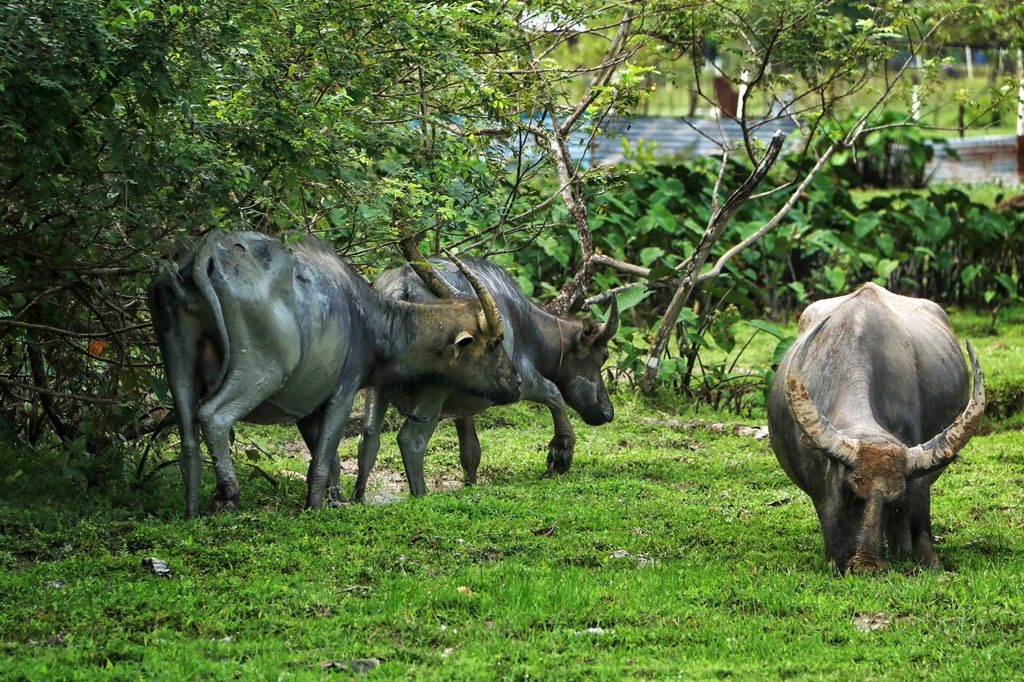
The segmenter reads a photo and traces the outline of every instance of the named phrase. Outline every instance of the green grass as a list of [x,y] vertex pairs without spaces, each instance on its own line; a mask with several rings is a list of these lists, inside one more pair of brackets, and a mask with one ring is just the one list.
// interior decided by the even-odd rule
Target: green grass
[[951,316],[951,325],[959,338],[970,339],[978,354],[985,376],[987,405],[986,414],[1000,422],[991,425],[998,428],[1021,428],[1024,424],[1024,366],[1020,359],[1024,356],[1024,308],[1016,307],[989,313],[981,313],[969,311],[957,312]]
[[[966,78],[966,72],[957,77],[942,76],[923,94],[921,125],[935,127],[950,137],[959,136],[959,95],[964,94],[971,103],[965,113],[965,124],[973,126],[964,132],[967,136],[996,135],[1013,135],[1015,131],[1015,100],[1011,97],[1002,102],[995,117],[991,112],[981,113],[989,104],[994,90],[1004,83],[1005,74],[995,83],[989,82],[988,68],[977,68],[973,79]],[[691,92],[695,87],[691,63],[660,64],[653,81],[632,113],[643,116],[677,117],[689,115]],[[836,110],[846,113],[863,110],[873,106],[889,84],[887,79],[875,76],[866,87],[840,101]],[[757,88],[747,102],[747,115],[752,118],[767,116],[776,104],[772,93]],[[701,74],[701,93],[714,102],[714,73],[706,72]],[[909,94],[904,94],[902,98],[889,98],[886,109],[903,111],[909,118],[910,109]],[[571,89],[571,95],[578,99],[589,81],[581,77]],[[698,108],[706,113],[711,104],[704,99],[699,99]],[[727,66],[732,75],[738,75],[740,70]],[[801,106],[813,106],[805,97]],[[803,88],[797,84],[793,92],[803,92]]]
[[[352,672],[321,668],[323,662],[378,658],[368,679],[710,679],[1007,678],[1024,668],[1019,634],[1024,626],[1024,510],[1018,502],[1024,478],[1024,437],[1011,420],[975,439],[933,488],[933,522],[943,571],[927,572],[901,562],[880,576],[836,578],[823,557],[821,536],[809,500],[786,478],[764,440],[673,427],[663,420],[680,416],[627,395],[616,395],[617,421],[596,429],[577,423],[579,441],[573,471],[562,477],[543,476],[550,422],[545,409],[525,404],[487,413],[484,421],[482,484],[387,506],[353,506],[314,513],[301,511],[305,483],[276,471],[304,469],[305,463],[283,439],[296,439],[294,429],[240,428],[239,474],[253,471],[241,452],[255,444],[265,451],[255,463],[275,476],[243,479],[243,511],[186,522],[181,517],[182,487],[175,467],[160,469],[143,484],[122,484],[114,494],[77,489],[58,475],[45,475],[51,459],[0,457],[0,482],[18,466],[25,473],[6,483],[0,507],[0,674],[5,679],[314,679]],[[997,336],[983,334],[989,316],[954,315],[956,333],[974,338],[991,383],[1022,372],[1013,362],[1022,310],[996,317]],[[455,430],[447,423],[433,440],[427,463],[428,481],[459,477]],[[373,484],[401,466],[392,433],[388,433]],[[167,561],[173,577],[158,578],[140,564],[146,556]],[[861,633],[854,620],[879,613],[889,626]],[[346,440],[341,451],[351,458],[356,441]],[[553,536],[534,533],[556,524]]]
[[[1021,193],[1020,188],[1008,187],[992,182],[969,185],[955,185],[955,188],[967,194],[972,201],[989,207],[993,207],[1003,200],[1014,197]],[[927,196],[932,192],[942,192],[953,186],[946,184],[934,184],[926,188],[916,189],[898,188],[894,189],[884,188],[852,189],[850,193],[857,206],[862,209],[869,204],[871,200],[877,197],[908,193]]]

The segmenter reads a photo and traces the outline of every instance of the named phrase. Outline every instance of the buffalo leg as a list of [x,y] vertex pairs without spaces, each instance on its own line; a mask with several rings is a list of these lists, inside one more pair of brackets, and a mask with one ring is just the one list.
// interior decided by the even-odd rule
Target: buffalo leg
[[892,510],[887,525],[887,541],[889,552],[893,557],[903,558],[912,555],[912,535],[910,527],[910,515],[907,503],[902,502],[899,507]]
[[908,485],[907,500],[907,513],[909,517],[909,523],[912,547],[911,554],[914,560],[930,568],[939,568],[939,561],[933,545],[933,539],[930,515],[930,481],[918,480]]
[[353,497],[356,502],[364,502],[366,487],[369,476],[375,464],[380,447],[380,436],[383,420],[389,405],[389,400],[378,389],[368,389],[366,396],[366,411],[364,425],[358,449],[358,470]]
[[564,473],[568,472],[573,461],[576,436],[567,415],[564,404],[559,399],[559,405],[549,406],[553,420],[555,433],[549,444],[547,464],[549,472]]
[[[344,388],[335,393],[322,409],[322,418],[316,443],[311,453],[311,461],[307,481],[308,488],[307,497],[307,508],[318,509],[322,507],[328,481],[332,476],[337,474],[338,462],[337,450],[357,392],[357,388]],[[352,382],[343,382],[343,386],[350,386]]]
[[201,487],[203,463],[196,417],[199,399],[196,372],[201,331],[195,318],[182,312],[170,288],[156,285],[151,293],[150,306],[172,395],[181,438],[181,452],[179,456],[179,463],[186,493],[186,518],[196,518],[199,514],[199,492]]
[[231,457],[229,439],[232,426],[255,409],[268,397],[266,393],[250,390],[254,386],[277,386],[283,378],[279,370],[275,373],[271,367],[249,367],[244,366],[230,369],[222,383],[221,388],[199,408],[199,419],[204,437],[213,455],[217,485],[214,495],[214,511],[232,511],[237,510],[240,490]]
[[576,438],[575,433],[566,413],[566,406],[562,396],[556,385],[543,378],[534,388],[535,397],[529,398],[547,406],[552,416],[554,428],[554,434],[548,446],[547,468],[548,472],[565,473],[570,469],[574,453]]
[[424,461],[427,445],[438,423],[438,418],[422,422],[407,420],[399,432],[398,441],[409,486],[410,494],[414,496],[423,496],[427,492],[424,473]]
[[336,449],[330,458],[329,463],[329,472],[327,496],[328,496],[329,506],[336,508],[344,505],[346,501],[340,481],[340,457]]
[[465,480],[468,485],[476,485],[478,470],[481,459],[481,448],[476,430],[474,417],[471,415],[466,417],[455,419],[455,425],[459,443],[460,463],[465,473]]
[[[330,459],[330,465],[327,494],[330,506],[337,507],[345,504],[345,497],[340,485],[340,460],[336,449]],[[318,410],[312,414],[298,421],[297,425],[311,456],[317,443],[322,419],[322,411]]]
[[408,414],[417,415],[417,419],[408,418],[399,432],[398,441],[411,495],[422,496],[427,493],[424,476],[423,466],[427,445],[439,421],[443,404],[450,392],[441,387],[425,387],[417,393]]

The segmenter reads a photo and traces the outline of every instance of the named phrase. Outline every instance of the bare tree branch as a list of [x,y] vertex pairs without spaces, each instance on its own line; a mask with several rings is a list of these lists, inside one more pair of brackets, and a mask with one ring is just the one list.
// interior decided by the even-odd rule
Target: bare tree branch
[[720,209],[715,210],[702,237],[688,260],[683,280],[676,291],[652,343],[649,355],[639,385],[641,392],[649,394],[656,384],[661,357],[665,351],[679,315],[691,296],[697,284],[695,274],[699,272],[715,244],[739,208],[754,192],[776,161],[786,137],[778,130],[773,136],[765,154],[742,185],[731,194]]
[[627,10],[625,17],[619,27],[608,49],[607,57],[604,61],[601,69],[595,76],[588,87],[586,94],[564,121],[557,131],[558,135],[564,138],[569,135],[574,125],[584,113],[594,102],[601,93],[601,88],[607,85],[621,61],[620,57],[631,28],[633,16],[631,11]]
[[120,405],[119,401],[115,400],[55,391],[41,387],[23,383],[0,377],[0,384],[13,388],[30,392],[45,396],[63,399],[100,404],[111,405]]
[[76,338],[98,338],[108,335],[119,335],[138,330],[148,328],[150,324],[144,324],[134,325],[106,331],[84,332],[75,332],[51,326],[24,322],[7,318],[0,318],[0,326],[7,326],[42,331],[65,337]]

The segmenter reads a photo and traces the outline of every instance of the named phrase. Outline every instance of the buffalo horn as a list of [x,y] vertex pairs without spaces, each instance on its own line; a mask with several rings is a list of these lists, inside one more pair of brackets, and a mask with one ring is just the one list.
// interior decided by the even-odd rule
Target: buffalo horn
[[611,306],[609,310],[609,315],[608,319],[601,327],[595,343],[606,343],[614,337],[617,331],[619,322],[619,311],[616,297],[612,297]]
[[459,269],[477,294],[481,304],[490,332],[491,338],[498,339],[503,337],[504,333],[503,323],[500,311],[492,294],[466,265],[450,251],[445,249],[446,254]]
[[846,436],[833,427],[830,423],[820,412],[809,395],[802,373],[801,367],[805,354],[813,339],[828,319],[827,318],[819,323],[805,338],[800,349],[791,361],[785,379],[785,393],[790,410],[806,439],[814,447],[833,459],[849,467],[855,466],[860,446],[859,441]]
[[402,253],[413,269],[420,278],[434,294],[443,299],[449,299],[456,298],[457,293],[433,268],[420,252],[416,244],[415,237],[409,236],[401,239],[399,243]]
[[974,385],[971,398],[966,408],[956,420],[942,432],[924,444],[908,448],[906,469],[908,474],[923,473],[949,463],[973,436],[985,408],[985,397],[983,377],[978,359],[971,343],[967,341],[967,348],[972,368]]

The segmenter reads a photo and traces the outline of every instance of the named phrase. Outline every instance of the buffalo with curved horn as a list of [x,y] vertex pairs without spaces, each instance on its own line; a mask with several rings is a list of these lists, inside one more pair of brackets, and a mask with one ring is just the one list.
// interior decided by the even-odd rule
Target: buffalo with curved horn
[[[546,405],[553,416],[555,432],[548,449],[548,470],[561,473],[569,470],[573,457],[576,437],[566,412],[569,405],[591,426],[610,422],[615,414],[600,371],[608,355],[607,345],[618,328],[618,311],[614,300],[607,323],[599,324],[590,319],[564,318],[549,313],[527,299],[511,277],[501,268],[483,259],[466,258],[464,262],[448,253],[449,260],[431,259],[432,268],[417,250],[412,237],[400,242],[409,265],[384,272],[373,286],[387,297],[412,302],[427,302],[482,290],[491,292],[491,301],[483,303],[488,319],[504,319],[503,332],[504,344],[522,380],[521,398]],[[428,441],[441,417],[454,417],[459,440],[460,460],[468,483],[475,483],[481,454],[473,416],[496,403],[441,382],[432,385],[422,384],[405,389],[375,390],[367,398],[367,409],[359,455],[359,468],[354,499],[361,500],[379,449],[381,425],[388,406],[394,403],[407,418],[399,433],[398,441],[412,495],[426,494],[422,465]]]
[[840,571],[883,569],[886,546],[893,555],[908,555],[928,566],[939,565],[933,546],[930,515],[930,486],[972,437],[984,411],[985,399],[982,373],[972,344],[966,343],[975,381],[970,396],[967,366],[942,309],[930,301],[897,295],[869,282],[852,294],[813,303],[801,316],[799,337],[782,361],[770,394],[768,413],[772,448],[787,475],[812,498],[825,540],[826,553]]

